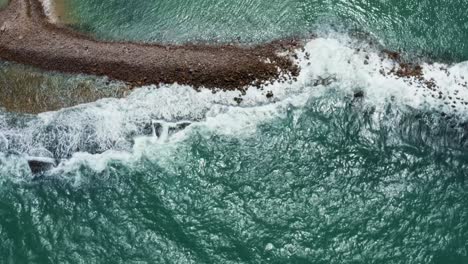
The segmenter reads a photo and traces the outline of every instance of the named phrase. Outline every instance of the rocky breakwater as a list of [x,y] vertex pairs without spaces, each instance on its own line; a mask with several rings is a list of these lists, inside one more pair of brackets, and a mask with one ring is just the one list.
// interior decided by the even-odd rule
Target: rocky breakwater
[[150,84],[171,83],[187,84],[196,87],[218,88],[227,90],[240,88],[250,85],[257,85],[284,75],[294,76],[298,74],[298,68],[287,55],[283,56],[277,54],[284,53],[284,49],[294,49],[298,44],[292,41],[249,47],[243,47],[231,45],[163,45],[139,43],[108,42],[98,41],[90,37],[60,26],[50,23],[39,0],[11,0],[8,6],[0,11],[0,59],[34,66],[44,70],[105,76],[137,86]]

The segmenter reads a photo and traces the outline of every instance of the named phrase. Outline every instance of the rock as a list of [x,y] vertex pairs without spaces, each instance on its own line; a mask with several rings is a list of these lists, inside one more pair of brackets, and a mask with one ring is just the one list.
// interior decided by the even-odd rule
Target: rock
[[41,174],[51,169],[56,166],[55,160],[50,158],[40,157],[28,157],[27,160],[29,166],[33,174]]
[[235,103],[236,101],[238,105],[239,104],[243,101],[243,99],[239,97],[235,97],[234,99]]
[[30,151],[29,150],[29,154],[26,158],[29,166],[33,174],[41,174],[51,169],[56,166],[56,162],[51,152],[44,148],[37,148]]
[[[273,43],[267,43],[247,48],[235,45],[217,45],[195,44],[171,45],[140,43],[110,42],[96,40],[78,33],[74,33],[72,29],[48,24],[41,1],[26,1],[14,0],[20,2],[25,2],[29,4],[18,4],[13,8],[2,9],[0,22],[7,20],[15,15],[24,14],[16,20],[10,19],[7,26],[2,29],[17,32],[17,34],[2,34],[0,38],[0,59],[29,65],[49,71],[55,71],[74,74],[78,73],[102,76],[140,86],[144,84],[174,84],[189,85],[196,88],[219,88],[227,90],[235,90],[243,88],[256,81],[271,81],[277,79],[284,73],[298,74],[300,70],[296,62],[285,56],[278,55],[277,45]],[[292,50],[300,45],[298,41],[293,40],[287,45]],[[142,83],[142,76],[148,76],[147,80]],[[4,13],[9,18],[3,19]],[[77,54],[70,55],[70,51]]]
[[354,98],[363,98],[364,96],[364,91],[356,91],[354,94]]

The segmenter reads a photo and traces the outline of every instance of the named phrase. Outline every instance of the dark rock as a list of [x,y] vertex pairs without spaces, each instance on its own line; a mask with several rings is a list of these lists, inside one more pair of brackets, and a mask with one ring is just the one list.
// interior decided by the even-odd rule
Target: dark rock
[[364,91],[356,91],[354,94],[354,98],[363,98],[365,94],[364,95]]
[[239,97],[235,97],[234,100],[237,104],[240,104],[243,100],[243,99]]
[[27,160],[32,173],[35,174],[42,174],[56,166],[55,160],[51,158],[37,157],[28,157]]

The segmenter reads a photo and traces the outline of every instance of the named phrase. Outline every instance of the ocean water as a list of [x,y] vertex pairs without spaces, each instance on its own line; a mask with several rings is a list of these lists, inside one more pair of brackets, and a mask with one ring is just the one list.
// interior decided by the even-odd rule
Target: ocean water
[[230,43],[234,42],[247,43],[258,43],[280,38],[307,37],[327,28],[366,36],[368,40],[380,43],[385,48],[407,52],[414,56],[433,58],[446,61],[462,61],[468,59],[468,23],[466,16],[468,1],[464,0],[441,1],[419,0],[246,0],[160,0],[141,1],[111,0],[102,1],[92,0],[65,0],[73,9],[67,14],[79,20],[74,26],[99,38],[114,40],[134,40],[150,42],[184,43],[189,42]]
[[[226,27],[225,36],[239,34],[253,42],[287,36],[289,30],[307,28],[318,37],[307,40],[304,49],[297,51],[301,72],[297,81],[274,83],[261,90],[250,88],[239,105],[234,100],[240,92],[213,92],[203,89],[198,93],[189,86],[171,85],[141,87],[122,99],[109,98],[56,111],[32,115],[0,111],[0,263],[441,263],[468,263],[468,135],[466,122],[468,115],[468,64],[465,60],[461,34],[466,23],[452,23],[461,10],[452,3],[425,3],[429,10],[446,10],[444,22],[422,8],[419,15],[430,19],[417,44],[413,35],[391,35],[390,27],[401,27],[398,19],[416,11],[405,9],[409,2],[330,2],[328,6],[317,2],[306,2],[308,16],[284,18],[298,3],[286,2],[238,1],[236,7],[222,1],[205,1],[198,6],[181,3],[167,7],[166,13],[182,14],[181,9],[188,9],[192,26],[197,18],[204,32],[185,31],[212,42],[199,8],[210,8],[210,16],[232,21],[235,12],[253,26]],[[115,1],[80,1],[80,7],[95,6],[88,9],[77,8],[75,12],[93,16],[93,10],[101,10],[101,17],[95,17],[93,33],[103,38],[117,39],[115,32],[128,32],[123,38],[157,40],[147,36],[158,33],[158,29],[147,30],[153,22],[149,17],[145,30],[136,25],[142,16],[133,15],[143,4],[125,2],[126,13],[115,16]],[[396,65],[380,52],[395,45],[420,61],[425,78],[438,86],[433,89],[417,78],[402,79],[387,73]],[[58,166],[40,175],[32,175],[26,159],[39,156],[58,160]],[[384,31],[380,5],[393,6]],[[113,32],[106,23],[119,20],[128,15],[126,29],[117,23]],[[347,20],[356,22],[357,28],[336,27],[336,21],[344,25]],[[347,13],[349,17],[326,17],[337,10]],[[262,17],[286,21],[262,25]],[[173,41],[188,41],[187,35],[175,34]],[[406,21],[416,28],[425,24]],[[437,39],[429,39],[435,30]],[[435,57],[423,57],[428,51]],[[166,17],[166,23],[176,23]],[[157,4],[145,1],[150,6]]]

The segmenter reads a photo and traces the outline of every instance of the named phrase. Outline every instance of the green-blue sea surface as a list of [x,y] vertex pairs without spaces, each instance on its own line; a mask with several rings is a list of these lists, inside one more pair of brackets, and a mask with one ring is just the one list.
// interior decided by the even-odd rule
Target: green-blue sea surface
[[275,39],[297,37],[309,37],[325,27],[369,34],[373,41],[381,42],[388,49],[405,51],[432,58],[459,60],[468,59],[468,22],[467,18],[468,0],[439,1],[421,0],[153,0],[143,1],[113,0],[66,0],[72,8],[70,14],[78,20],[74,27],[90,33],[99,38],[111,40],[134,40],[150,42],[184,43],[189,42],[230,43],[234,42],[247,43],[267,42]]
[[[310,61],[299,55],[302,71],[297,82],[276,84],[261,91],[250,89],[240,106],[233,99],[238,93],[195,92],[189,87],[174,85],[140,88],[124,99],[105,99],[98,102],[36,115],[29,115],[0,111],[0,263],[361,263],[468,264],[468,87],[468,65],[464,62],[468,57],[468,2],[462,0],[444,1],[408,1],[218,0],[193,1],[177,0],[70,0],[73,15],[80,21],[75,27],[103,39],[180,43],[198,41],[259,43],[281,38],[320,36],[305,46]],[[436,92],[415,81],[380,75],[379,70],[390,62],[378,55],[381,49],[402,50],[410,56],[440,60],[445,64],[424,64],[425,75],[437,84]],[[33,156],[55,158],[59,166],[41,175],[32,175],[26,161]],[[264,96],[269,89],[274,92],[274,98]],[[192,124],[183,129],[180,122]],[[364,97],[354,95],[362,90]]]

